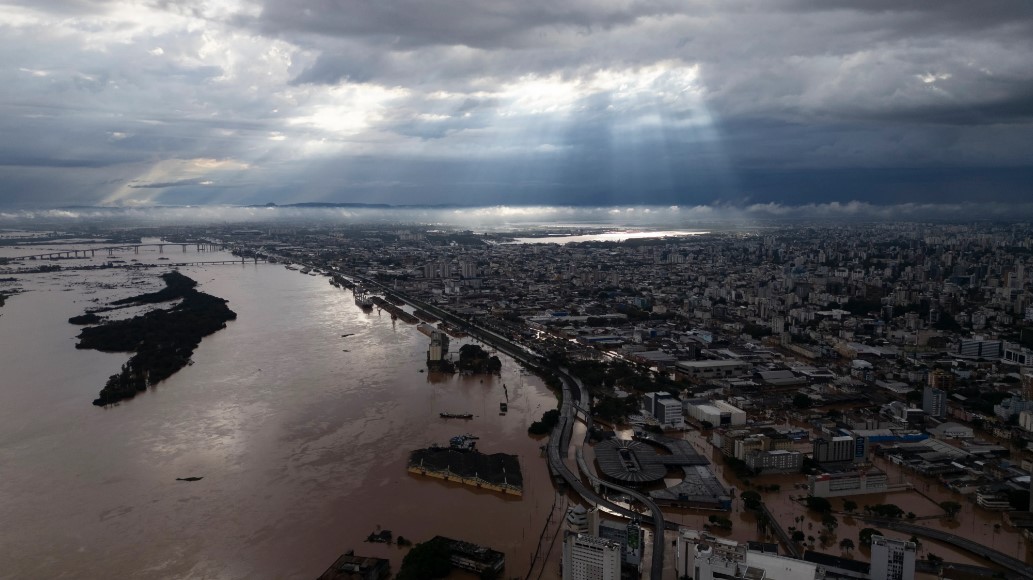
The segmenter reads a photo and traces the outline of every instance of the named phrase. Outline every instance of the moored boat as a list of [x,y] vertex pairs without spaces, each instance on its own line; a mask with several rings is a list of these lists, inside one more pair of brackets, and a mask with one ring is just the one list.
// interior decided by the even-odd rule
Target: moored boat
[[356,305],[363,309],[372,309],[374,305],[373,296],[360,287],[356,287],[353,292]]

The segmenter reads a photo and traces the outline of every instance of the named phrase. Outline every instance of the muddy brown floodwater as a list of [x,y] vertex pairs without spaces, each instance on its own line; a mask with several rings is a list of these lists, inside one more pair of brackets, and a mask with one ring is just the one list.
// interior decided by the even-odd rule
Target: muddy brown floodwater
[[[912,482],[914,489],[842,498],[830,498],[834,511],[843,511],[843,500],[850,499],[857,503],[859,516],[863,505],[894,504],[916,515],[914,524],[942,530],[973,540],[1029,563],[1033,563],[1033,553],[1018,531],[1004,525],[1002,513],[981,509],[966,497],[948,490],[932,479],[908,472],[880,458],[874,458],[875,465],[888,473],[890,483]],[[807,481],[804,476],[796,474],[770,474],[751,478],[749,483],[760,486],[779,485],[779,491],[761,491],[762,499],[785,528],[792,526],[815,538],[815,549],[820,552],[866,561],[870,561],[870,550],[860,547],[847,551],[840,549],[839,542],[849,537],[858,546],[858,532],[865,527],[879,528],[847,514],[836,514],[839,523],[825,545],[820,540],[822,528],[820,515],[807,509],[798,499],[807,495],[806,488],[797,487]],[[924,558],[931,553],[943,558],[947,561],[994,568],[994,564],[967,552],[933,540],[920,538],[919,557]],[[696,432],[685,435],[713,463],[714,471],[724,483],[740,492],[747,487],[724,464],[720,453]],[[733,530],[717,534],[741,541],[759,539],[754,514],[742,510],[741,502],[735,501],[732,515]],[[705,512],[686,510],[672,513],[669,519],[690,527],[703,527],[709,515]],[[958,501],[963,507],[955,522],[946,520],[937,504],[947,500]],[[909,540],[910,536],[886,530],[886,536]]]
[[[543,527],[557,497],[539,449],[544,442],[526,435],[527,425],[556,404],[556,396],[504,355],[502,376],[431,377],[422,372],[428,340],[412,326],[356,308],[350,292],[333,287],[324,276],[305,276],[278,265],[185,266],[182,271],[199,282],[201,290],[227,300],[239,318],[201,342],[189,367],[132,400],[104,410],[90,404],[105,381],[129,356],[74,349],[77,328],[66,321],[86,308],[159,287],[158,270],[73,271],[16,276],[24,292],[10,297],[0,314],[0,511],[3,578],[133,577],[138,578],[315,578],[344,551],[389,558],[397,571],[405,551],[394,546],[364,543],[365,536],[381,528],[419,542],[438,534],[487,545],[507,554],[506,578],[525,576]],[[477,435],[480,450],[518,454],[524,478],[524,497],[517,499],[406,473],[408,452],[465,433]],[[234,259],[223,252],[179,253],[167,255],[176,260]],[[561,551],[557,545],[544,569],[543,578],[557,578]],[[122,257],[160,265],[160,254],[143,250]],[[470,412],[476,416],[469,421],[440,419],[439,412]],[[98,254],[94,259],[61,261],[64,267],[107,261]],[[504,383],[509,389],[509,413],[499,415]],[[0,255],[17,255],[23,251],[5,247]],[[176,477],[204,477],[190,483]]]

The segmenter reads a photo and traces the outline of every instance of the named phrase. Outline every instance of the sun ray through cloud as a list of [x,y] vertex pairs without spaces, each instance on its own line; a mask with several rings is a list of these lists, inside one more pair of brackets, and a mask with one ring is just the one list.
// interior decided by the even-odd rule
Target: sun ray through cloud
[[[307,0],[289,7],[267,0],[206,0],[194,3],[115,1],[13,0],[0,6],[0,128],[9,138],[0,147],[9,204],[120,203],[133,199],[154,203],[289,201],[295,199],[468,203],[588,203],[599,200],[678,204],[816,202],[832,194],[840,201],[891,203],[905,190],[917,201],[952,201],[987,192],[1003,200],[1022,197],[1032,165],[1027,151],[1033,39],[1027,3],[1005,0],[992,12],[979,12],[958,1],[934,10],[917,5],[869,7],[798,0],[773,7],[753,0],[732,5],[654,0],[611,5],[581,0],[562,9],[537,2],[484,5],[448,0],[435,9],[404,0],[394,9],[372,4]],[[203,186],[190,171],[174,176],[175,160],[234,158],[250,168]],[[137,178],[181,185],[166,188],[130,189]]]

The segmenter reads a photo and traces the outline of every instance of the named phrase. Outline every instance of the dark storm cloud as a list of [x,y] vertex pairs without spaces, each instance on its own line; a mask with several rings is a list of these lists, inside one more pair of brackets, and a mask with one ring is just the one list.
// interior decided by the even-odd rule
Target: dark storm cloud
[[33,158],[20,157],[13,153],[12,155],[0,157],[0,165],[12,167],[64,168],[96,168],[110,165],[113,163],[96,160],[80,159]]
[[683,10],[686,3],[673,0],[646,0],[634,2],[598,2],[587,0],[570,0],[566,2],[552,2],[548,0],[526,0],[519,2],[485,2],[477,0],[452,0],[432,3],[413,1],[366,2],[359,0],[312,0],[288,3],[266,0],[258,23],[264,31],[272,33],[298,32],[318,34],[333,37],[368,37],[385,39],[396,47],[408,49],[431,45],[459,45],[489,49],[534,42],[531,32],[542,29],[570,29],[574,33],[588,33],[597,28],[606,29],[632,23],[641,18],[661,16]]
[[45,11],[53,14],[65,16],[102,12],[116,3],[109,0],[7,0],[5,4]]
[[[581,15],[588,30],[596,20],[616,27],[571,44],[556,36],[579,37],[576,32],[555,33],[574,24],[560,17],[543,29],[535,18],[516,18],[505,21],[505,31],[493,30],[491,50],[454,50],[455,45],[485,48],[484,43],[466,42],[468,6],[462,3],[436,4],[434,18],[443,22],[410,34],[411,18],[424,4],[361,5],[326,3],[305,4],[287,16],[283,4],[270,3],[263,14],[266,27],[282,26],[281,32],[326,34],[333,49],[322,51],[314,63],[295,79],[295,83],[379,82],[452,87],[468,86],[471,79],[533,74],[576,74],[585,68],[672,58],[699,63],[712,108],[725,115],[755,114],[819,121],[841,117],[845,119],[974,124],[1028,120],[1029,87],[1033,76],[1023,62],[1033,51],[1032,3],[1007,1],[990,11],[967,2],[935,3],[838,3],[804,2],[786,3],[781,13],[775,3],[769,11],[748,10],[747,3],[729,3],[726,13],[686,4],[677,15],[666,5],[662,13],[671,17],[650,24],[647,31],[634,25],[636,18],[615,19],[608,12]],[[394,27],[397,37],[367,39],[355,50],[355,26],[373,18],[383,27]],[[538,31],[534,43],[505,42]],[[406,43],[418,41],[431,45],[415,54]],[[645,5],[642,15],[662,7]],[[353,45],[336,47],[340,37]],[[323,14],[318,22],[310,22],[311,14]]]
[[924,0],[874,0],[863,2],[856,2],[849,0],[793,0],[782,4],[787,8],[801,13],[822,12],[850,12],[892,16],[912,32],[916,29],[924,30],[947,29],[954,31],[965,31],[982,30],[1005,26],[1016,26],[1029,27],[1033,12],[1033,6],[1025,0],[995,0],[989,4],[964,0],[942,0],[935,2]]
[[1003,200],[1031,198],[1029,142],[1033,119],[1033,2],[782,0],[569,2],[452,0],[363,2],[346,0],[256,1],[19,0],[0,4],[0,168],[0,203],[58,205],[66,199],[108,204],[328,201],[479,203],[815,203],[832,200],[944,202],[979,196]]

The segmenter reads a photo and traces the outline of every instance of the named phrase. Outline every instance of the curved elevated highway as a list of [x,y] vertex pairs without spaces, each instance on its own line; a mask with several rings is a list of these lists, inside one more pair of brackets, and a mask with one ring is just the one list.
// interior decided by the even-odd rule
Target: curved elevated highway
[[[583,399],[579,383],[565,371],[558,371],[558,375],[561,380],[563,393],[560,412],[560,418],[550,435],[547,451],[550,472],[563,479],[572,490],[588,502],[629,518],[641,518],[642,514],[618,505],[606,499],[584,484],[580,478],[563,462],[563,456],[568,448],[577,411],[575,405],[579,406]],[[631,490],[599,481],[604,485],[638,498],[653,511],[654,537],[650,576],[651,580],[662,580],[662,575],[664,560],[664,531],[667,526],[659,509],[650,499]],[[579,466],[593,482],[598,481],[585,466],[583,455],[579,449],[576,454]]]
[[664,547],[664,532],[666,524],[660,509],[650,498],[634,490],[604,481],[596,477],[588,467],[581,448],[576,450],[576,458],[579,469],[595,486],[607,487],[620,493],[627,494],[649,508],[652,514],[654,530],[653,541],[653,555],[650,576],[652,580],[661,580],[664,561],[663,555]]

